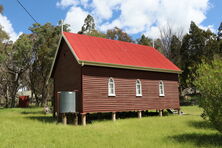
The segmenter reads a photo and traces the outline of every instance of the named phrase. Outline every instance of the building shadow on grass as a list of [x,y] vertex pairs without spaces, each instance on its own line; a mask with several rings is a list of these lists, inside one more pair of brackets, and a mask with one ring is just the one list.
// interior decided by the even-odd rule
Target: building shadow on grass
[[204,134],[192,133],[190,134],[183,134],[175,136],[170,137],[170,139],[172,139],[180,143],[191,143],[197,146],[209,147],[218,146],[222,146],[222,135],[220,134]]
[[[112,120],[112,113],[110,112],[106,113],[99,113],[87,114],[87,123],[92,123],[96,121]],[[138,118],[138,113],[134,111],[130,111],[128,112],[117,112],[116,115],[116,119],[125,119],[134,118]],[[143,117],[152,116],[157,116],[160,114],[156,112],[152,112],[142,111],[142,115]]]
[[41,115],[43,116],[31,116],[25,117],[32,120],[34,120],[45,123],[56,123],[57,120],[51,116],[47,116]]

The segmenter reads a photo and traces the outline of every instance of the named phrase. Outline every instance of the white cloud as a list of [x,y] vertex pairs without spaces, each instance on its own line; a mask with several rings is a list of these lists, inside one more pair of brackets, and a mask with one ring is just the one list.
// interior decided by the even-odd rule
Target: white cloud
[[106,20],[111,18],[113,14],[113,11],[119,9],[119,6],[117,6],[121,4],[121,0],[93,0],[91,6],[93,8],[93,12],[92,12],[96,17],[97,15],[99,19],[104,19]]
[[66,15],[66,17],[64,21],[66,24],[70,24],[71,28],[71,31],[76,33],[76,32],[80,31],[85,19],[88,13],[80,8],[78,7],[72,6]]
[[213,33],[217,33],[217,31],[214,26],[215,25],[202,26],[201,24],[199,27],[204,30],[206,30],[210,29]]
[[[93,15],[97,23],[97,28],[103,31],[110,29],[116,26],[126,31],[130,34],[144,33],[150,36],[155,38],[159,36],[159,28],[164,26],[169,25],[173,26],[175,30],[181,27],[186,33],[189,29],[190,21],[194,21],[198,26],[206,27],[201,24],[206,18],[206,13],[210,6],[209,0],[146,0],[142,0],[138,1],[134,0],[80,0],[60,0],[59,2],[62,6],[66,7],[72,5],[75,9],[71,8],[68,12],[66,18],[67,22],[69,20],[70,23],[80,26],[83,24],[83,16],[88,12]],[[75,20],[75,24],[71,22],[74,20],[72,17],[67,17],[70,13],[75,14],[80,13],[79,16],[81,20]]]
[[16,33],[14,30],[12,25],[10,21],[7,17],[2,15],[1,13],[0,16],[0,25],[1,25],[3,30],[9,35],[11,41],[12,39],[13,42],[17,40],[18,38],[22,33],[23,32]]
[[75,5],[79,4],[79,1],[75,0],[62,0],[58,2],[55,4],[59,7],[64,7],[62,8]]

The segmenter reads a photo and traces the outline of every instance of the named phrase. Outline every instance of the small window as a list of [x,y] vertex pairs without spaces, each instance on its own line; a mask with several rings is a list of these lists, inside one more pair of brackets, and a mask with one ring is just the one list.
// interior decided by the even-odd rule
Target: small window
[[159,96],[165,96],[164,91],[164,85],[163,81],[160,81],[159,84]]
[[115,83],[113,78],[109,78],[108,85],[108,96],[116,96],[115,93]]
[[142,88],[141,81],[140,80],[136,80],[136,96],[142,96]]

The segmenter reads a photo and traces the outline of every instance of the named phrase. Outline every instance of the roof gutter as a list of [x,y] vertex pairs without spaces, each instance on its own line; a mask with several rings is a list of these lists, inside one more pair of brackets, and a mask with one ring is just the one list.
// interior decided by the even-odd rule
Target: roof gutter
[[140,70],[146,71],[161,72],[172,73],[181,74],[182,72],[183,71],[172,70],[166,69],[156,68],[146,67],[142,67],[127,65],[114,64],[108,63],[94,62],[81,60],[80,62],[82,65],[82,66],[86,65],[93,66],[108,67],[115,68],[127,69]]

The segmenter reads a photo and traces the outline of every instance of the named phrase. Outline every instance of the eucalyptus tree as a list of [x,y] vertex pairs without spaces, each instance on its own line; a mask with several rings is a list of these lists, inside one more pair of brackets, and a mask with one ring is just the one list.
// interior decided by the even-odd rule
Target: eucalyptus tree
[[[52,25],[51,23],[47,23],[43,25],[38,24],[34,24],[28,29],[32,32],[33,48],[33,55],[32,64],[29,69],[30,87],[35,96],[37,105],[42,105],[42,106],[46,104],[49,93],[51,82],[48,83],[48,79],[50,70],[52,63],[58,44],[59,40],[61,36],[61,20],[58,25]],[[69,31],[68,27],[70,26],[64,23],[63,27],[63,31]]]

